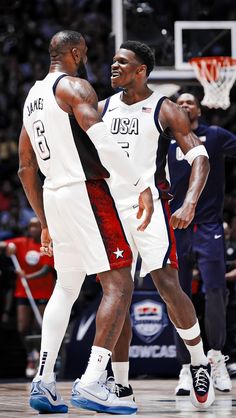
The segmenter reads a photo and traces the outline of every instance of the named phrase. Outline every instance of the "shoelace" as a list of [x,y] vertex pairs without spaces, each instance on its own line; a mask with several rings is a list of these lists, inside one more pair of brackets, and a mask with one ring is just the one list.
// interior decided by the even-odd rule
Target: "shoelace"
[[225,363],[229,360],[229,356],[227,354],[226,356],[222,355],[222,357],[216,362],[210,360],[211,365],[213,373],[215,377],[219,377],[224,378],[222,377],[228,378],[228,372]]
[[204,368],[200,367],[201,368],[195,369],[193,368],[194,373],[195,387],[199,390],[205,390],[205,388],[207,388],[208,381],[207,372]]
[[120,393],[126,389],[122,386],[116,385],[115,386],[115,391],[118,397],[119,397]]
[[115,380],[113,376],[111,376],[107,378],[106,382],[105,382],[101,385],[105,387],[112,393],[116,393],[116,387]]

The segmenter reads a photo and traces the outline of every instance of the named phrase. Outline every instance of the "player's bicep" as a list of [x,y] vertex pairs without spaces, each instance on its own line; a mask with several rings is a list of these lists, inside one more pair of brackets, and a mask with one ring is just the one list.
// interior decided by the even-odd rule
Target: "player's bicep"
[[185,154],[192,148],[198,145],[201,145],[201,142],[197,136],[192,132],[190,122],[186,113],[181,107],[170,101],[168,101],[164,107],[164,115],[166,122],[167,120],[167,125],[182,151]]
[[72,104],[72,110],[75,117],[81,128],[86,132],[90,127],[96,123],[101,122],[102,120],[97,110],[98,105],[98,101],[96,93],[90,84],[85,80],[80,80],[80,82],[76,84],[73,97]]

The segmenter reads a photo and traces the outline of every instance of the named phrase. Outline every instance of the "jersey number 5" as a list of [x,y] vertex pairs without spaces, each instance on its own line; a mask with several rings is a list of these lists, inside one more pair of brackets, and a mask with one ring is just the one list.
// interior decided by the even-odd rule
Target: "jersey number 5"
[[50,157],[50,150],[47,143],[45,135],[44,136],[45,131],[43,123],[41,120],[36,120],[33,125],[34,137],[35,144],[37,148],[38,153],[41,159],[46,160],[48,160]]

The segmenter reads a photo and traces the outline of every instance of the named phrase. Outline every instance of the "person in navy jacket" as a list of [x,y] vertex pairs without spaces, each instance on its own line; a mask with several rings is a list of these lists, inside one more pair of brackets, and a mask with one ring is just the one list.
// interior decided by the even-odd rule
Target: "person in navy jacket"
[[[195,262],[202,278],[205,295],[205,317],[204,322],[207,341],[210,348],[208,357],[212,365],[213,380],[215,388],[223,392],[232,390],[232,385],[225,364],[226,357],[222,353],[226,338],[226,315],[227,293],[225,274],[226,270],[225,259],[225,246],[223,224],[223,212],[225,181],[225,156],[236,157],[236,135],[218,126],[210,126],[200,123],[201,110],[199,102],[194,95],[187,93],[182,93],[175,102],[187,112],[193,132],[198,136],[207,149],[211,169],[204,189],[197,204],[193,222],[185,229],[175,229],[179,267],[179,274],[181,286],[187,294],[191,295],[192,272]],[[174,138],[171,138],[168,153],[168,162],[171,187],[170,191],[173,197],[170,203],[172,213],[181,206],[188,187],[190,172],[190,167],[184,159],[183,155]],[[190,391],[189,354],[181,340],[176,334],[177,356],[182,366],[180,374],[180,379],[176,388],[176,395],[188,395]]]

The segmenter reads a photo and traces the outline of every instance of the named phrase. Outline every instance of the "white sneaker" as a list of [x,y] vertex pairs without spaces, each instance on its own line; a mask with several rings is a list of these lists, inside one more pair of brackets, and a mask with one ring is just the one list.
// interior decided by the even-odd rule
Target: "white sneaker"
[[106,383],[105,373],[100,380],[89,384],[83,384],[78,378],[74,383],[72,390],[71,404],[76,407],[89,410],[111,414],[118,414],[125,415],[132,414],[136,413],[137,409],[136,404],[132,401],[126,400],[122,400],[122,398],[118,398],[116,394],[112,391],[110,382]]
[[30,396],[29,403],[32,408],[36,410],[40,413],[68,413],[68,407],[56,389],[56,382],[54,381],[50,383],[45,383],[37,377],[32,381]]
[[136,407],[135,400],[135,399],[131,385],[130,385],[127,387],[120,384],[115,384],[115,392],[118,397],[118,398],[122,398],[124,400],[128,400],[134,404]]
[[178,384],[175,389],[175,395],[178,396],[189,396],[190,394],[191,387],[192,383],[192,379],[190,371],[190,365],[188,364],[183,364],[182,367],[181,371],[180,371]]
[[228,359],[230,357],[224,355],[220,353],[215,353],[214,350],[210,350],[207,355],[208,359],[211,364],[212,374],[213,383],[215,388],[220,391],[224,392],[228,392],[232,390],[232,383],[225,363]]

